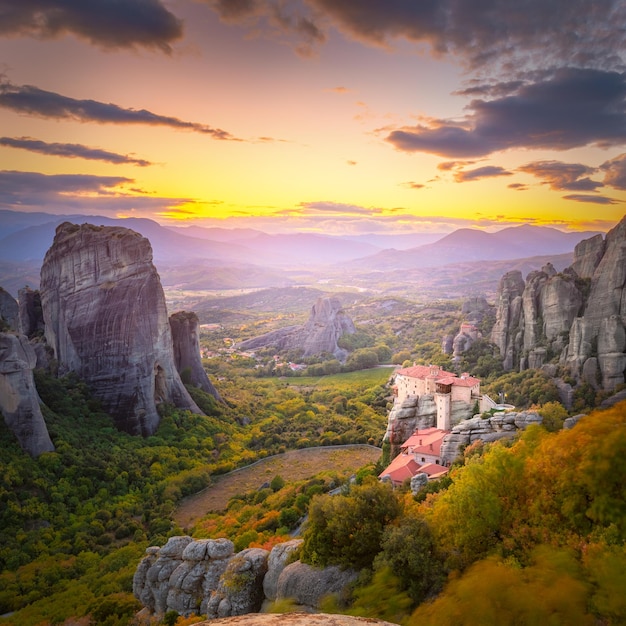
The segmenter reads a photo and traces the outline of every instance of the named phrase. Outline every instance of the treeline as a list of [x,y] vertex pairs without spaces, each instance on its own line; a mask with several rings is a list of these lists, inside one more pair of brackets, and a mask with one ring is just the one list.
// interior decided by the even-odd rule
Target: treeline
[[514,444],[473,445],[466,449],[462,465],[453,469],[448,488],[414,497],[392,491],[388,486],[371,480],[341,496],[318,496],[311,502],[301,559],[320,566],[334,564],[362,571],[350,608],[331,601],[327,608],[416,626],[550,624],[618,625],[626,623],[626,407],[625,403],[585,417],[571,430],[549,433],[542,427],[531,427]]

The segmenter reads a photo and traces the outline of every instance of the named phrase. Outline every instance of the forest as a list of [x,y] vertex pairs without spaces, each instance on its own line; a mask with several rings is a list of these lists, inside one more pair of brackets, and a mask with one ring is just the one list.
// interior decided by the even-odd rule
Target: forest
[[[337,368],[330,358],[313,359],[299,375],[275,369],[273,354],[254,359],[220,351],[231,328],[202,338],[203,347],[213,354],[203,362],[226,401],[222,404],[195,388],[187,387],[206,416],[161,406],[161,424],[155,435],[142,439],[119,432],[83,383],[74,377],[55,378],[37,370],[36,383],[56,451],[33,460],[20,451],[10,431],[0,422],[0,624],[40,625],[57,624],[126,626],[141,607],[131,594],[132,576],[147,546],[164,544],[169,537],[189,532],[195,537],[229,537],[238,549],[271,546],[288,539],[308,514],[300,559],[317,566],[335,564],[361,572],[349,597],[328,598],[326,610],[381,618],[400,624],[507,624],[547,622],[558,624],[618,624],[626,621],[626,556],[624,551],[626,419],[624,407],[592,412],[604,395],[592,389],[577,390],[571,413],[592,413],[570,431],[560,431],[565,416],[554,382],[540,370],[504,373],[493,346],[481,340],[465,353],[459,367],[483,377],[483,387],[495,397],[501,392],[519,408],[533,407],[544,415],[544,426],[530,429],[514,443],[469,446],[446,479],[432,483],[415,498],[406,487],[395,491],[375,480],[387,459],[361,469],[353,480],[329,467],[306,480],[290,481],[288,476],[274,476],[265,487],[234,496],[223,512],[206,514],[192,529],[181,529],[173,519],[179,500],[212,484],[221,475],[265,457],[293,449],[358,443],[381,447],[391,396],[387,383],[395,363],[437,363],[449,369],[456,366],[441,351],[441,335],[455,332],[462,317],[453,303],[440,303],[414,311],[403,310],[368,325],[369,310],[364,311],[357,335],[349,339],[352,366]],[[188,624],[195,620],[169,615],[167,623]],[[340,495],[325,495],[340,486]]]

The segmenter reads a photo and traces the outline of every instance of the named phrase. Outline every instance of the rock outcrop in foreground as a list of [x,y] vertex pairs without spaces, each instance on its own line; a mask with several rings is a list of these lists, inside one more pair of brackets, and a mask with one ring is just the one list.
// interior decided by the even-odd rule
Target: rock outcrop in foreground
[[132,434],[149,435],[154,433],[159,423],[157,405],[162,402],[200,413],[181,381],[174,362],[171,333],[160,279],[152,262],[152,251],[149,241],[134,231],[119,227],[99,227],[88,224],[80,226],[65,222],[57,228],[53,244],[46,254],[41,271],[41,301],[44,315],[46,339],[59,363],[59,374],[73,371],[87,383],[120,429]]
[[37,358],[33,349],[25,336],[12,333],[0,333],[0,410],[8,427],[16,436],[22,449],[35,457],[43,453],[54,450],[39,404],[39,398],[34,384],[33,373]]
[[340,360],[345,360],[347,352],[339,347],[337,341],[344,335],[354,334],[356,330],[351,319],[343,310],[339,299],[335,297],[320,297],[313,306],[308,320],[305,325],[286,327],[243,342],[238,346],[244,350],[252,350],[270,346],[278,350],[302,349],[304,357],[328,353],[332,354]]
[[187,370],[189,378],[189,383],[203,390],[211,395],[218,401],[222,400],[220,395],[211,382],[202,365],[199,340],[199,320],[197,314],[193,312],[181,311],[170,316],[169,321],[172,334],[174,354],[174,358],[177,370],[181,375]]
[[315,609],[323,596],[340,592],[358,576],[356,572],[342,571],[335,567],[319,570],[296,561],[287,565],[290,555],[301,545],[301,540],[294,540],[275,546],[271,552],[257,548],[250,548],[235,554],[232,542],[226,539],[206,540],[195,540],[187,536],[171,537],[164,546],[147,548],[146,555],[137,568],[133,581],[133,593],[151,615],[162,615],[171,609],[186,617],[192,614],[205,614],[211,619],[243,615],[260,611],[264,601],[288,598],[304,608]]
[[573,265],[559,274],[549,263],[540,271],[531,272],[525,282],[519,271],[509,272],[500,281],[497,299],[497,316],[491,339],[500,349],[505,369],[540,367],[546,362],[558,359],[559,363],[567,368],[573,377],[594,387],[610,391],[623,382],[626,368],[626,216],[609,232],[604,240],[599,234],[576,245]]

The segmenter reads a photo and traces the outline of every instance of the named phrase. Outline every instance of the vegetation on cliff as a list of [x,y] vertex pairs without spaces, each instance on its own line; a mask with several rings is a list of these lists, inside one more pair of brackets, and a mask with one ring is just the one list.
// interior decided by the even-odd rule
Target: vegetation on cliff
[[[573,429],[551,433],[538,426],[530,427],[514,444],[475,445],[467,449],[463,465],[453,470],[449,487],[418,501],[409,495],[401,496],[402,514],[397,514],[397,505],[378,513],[375,506],[371,512],[381,524],[387,518],[373,564],[378,576],[366,578],[365,587],[374,585],[378,597],[395,597],[404,593],[420,604],[411,618],[407,609],[402,623],[419,625],[450,624],[482,625],[487,624],[622,624],[626,619],[626,456],[626,407],[622,404],[606,411],[598,411],[582,419]],[[311,551],[335,524],[348,524],[353,517],[342,515],[358,505],[358,492],[345,494],[343,505],[324,496],[310,506],[327,513],[321,524],[316,518],[305,533],[303,558],[319,562],[320,551]],[[362,567],[361,555],[347,553],[349,540],[368,520],[365,514],[349,528],[333,534],[334,550],[321,559],[322,563],[340,562],[343,566]],[[385,615],[385,601],[376,606],[370,603],[369,616]],[[356,610],[361,611],[363,592],[356,593]],[[396,579],[384,574],[385,567],[394,572]],[[385,485],[371,485],[369,489],[385,489]],[[443,574],[448,578],[442,590]]]

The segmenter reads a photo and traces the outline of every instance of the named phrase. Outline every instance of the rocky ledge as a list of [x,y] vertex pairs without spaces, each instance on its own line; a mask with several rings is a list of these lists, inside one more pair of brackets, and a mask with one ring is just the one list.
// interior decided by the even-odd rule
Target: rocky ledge
[[232,542],[226,539],[206,540],[194,540],[188,536],[171,537],[164,546],[148,548],[145,557],[138,566],[133,579],[133,593],[145,608],[144,614],[161,616],[172,609],[181,615],[202,614],[214,619],[260,612],[264,602],[287,598],[306,610],[316,610],[322,597],[331,593],[339,593],[356,578],[357,572],[343,571],[336,567],[317,569],[298,561],[288,563],[301,544],[301,540],[294,540],[277,545],[270,552],[253,547],[235,554]]

